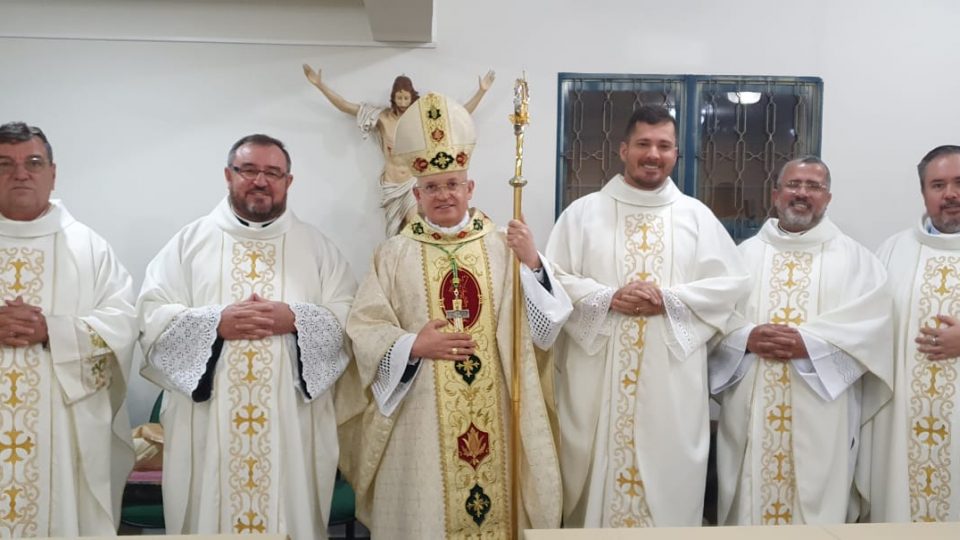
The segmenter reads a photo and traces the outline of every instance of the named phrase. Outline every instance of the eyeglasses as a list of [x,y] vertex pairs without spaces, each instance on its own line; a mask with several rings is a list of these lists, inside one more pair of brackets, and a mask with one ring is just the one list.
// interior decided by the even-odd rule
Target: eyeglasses
[[429,184],[422,186],[415,186],[421,191],[431,196],[440,195],[441,193],[448,192],[456,194],[460,192],[467,183],[467,181],[450,181],[443,184]]
[[[30,173],[37,173],[42,171],[49,164],[41,157],[37,156],[33,156],[28,158],[23,162],[23,166],[26,171]],[[16,170],[17,164],[14,160],[5,159],[0,161],[0,177],[6,177],[11,175]]]
[[783,183],[782,186],[784,190],[794,193],[797,193],[804,189],[808,192],[813,193],[821,193],[829,190],[829,186],[812,180],[791,180]]
[[246,180],[253,181],[261,174],[269,181],[277,182],[286,178],[288,174],[276,169],[259,169],[251,167],[243,167],[231,166],[232,170]]

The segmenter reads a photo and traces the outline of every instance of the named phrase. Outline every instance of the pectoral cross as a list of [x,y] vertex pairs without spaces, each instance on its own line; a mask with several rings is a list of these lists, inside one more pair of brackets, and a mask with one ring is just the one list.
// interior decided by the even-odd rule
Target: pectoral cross
[[445,311],[446,318],[452,320],[457,332],[464,332],[464,320],[470,316],[470,312],[468,309],[464,309],[462,301],[459,296],[459,290],[455,288],[454,292],[455,296],[452,302],[453,309]]
[[460,294],[460,288],[461,282],[459,274],[458,265],[455,256],[456,251],[466,244],[461,244],[452,253],[442,250],[448,255],[451,267],[452,279],[452,288],[454,296],[451,310],[445,310],[445,315],[447,319],[452,321],[457,332],[464,332],[464,319],[469,318],[470,314],[469,310],[463,308],[463,303]]

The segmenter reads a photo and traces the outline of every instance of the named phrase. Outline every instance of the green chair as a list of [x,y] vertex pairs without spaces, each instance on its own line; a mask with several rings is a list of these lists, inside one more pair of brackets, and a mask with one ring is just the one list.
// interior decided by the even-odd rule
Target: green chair
[[356,534],[355,527],[356,523],[355,514],[355,493],[350,485],[338,470],[337,472],[330,512],[329,526],[345,525],[346,539],[356,539]]

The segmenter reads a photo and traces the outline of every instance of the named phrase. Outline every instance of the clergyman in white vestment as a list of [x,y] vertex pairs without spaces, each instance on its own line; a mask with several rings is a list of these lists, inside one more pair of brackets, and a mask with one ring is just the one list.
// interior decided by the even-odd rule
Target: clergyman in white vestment
[[559,218],[547,245],[547,257],[559,267],[558,279],[574,302],[574,310],[557,345],[557,398],[560,417],[565,527],[697,526],[701,525],[709,443],[709,425],[706,341],[724,328],[736,302],[747,292],[747,273],[730,236],[707,207],[679,191],[669,176],[677,160],[676,123],[665,109],[643,106],[632,115],[619,150],[625,173],[609,180],[602,190],[574,201]]
[[466,110],[445,96],[430,94],[421,97],[398,121],[396,149],[419,177],[414,192],[423,213],[377,249],[370,273],[361,285],[346,327],[358,359],[337,386],[343,448],[341,464],[357,493],[358,517],[371,528],[373,538],[411,539],[434,538],[511,538],[510,511],[513,504],[509,455],[513,289],[511,267],[515,253],[521,262],[521,284],[525,307],[521,321],[520,366],[521,506],[518,519],[520,527],[555,528],[560,526],[560,475],[552,428],[552,367],[549,356],[534,349],[550,347],[572,307],[537,252],[529,229],[519,221],[511,221],[505,233],[480,211],[468,207],[475,185],[466,172],[474,145],[473,123]]
[[165,432],[163,491],[166,532],[175,534],[214,533],[285,533],[295,540],[325,539],[338,453],[332,386],[349,362],[344,346],[343,327],[356,285],[343,256],[327,238],[286,209],[287,190],[292,180],[289,155],[281,142],[263,134],[240,138],[230,151],[225,172],[229,195],[208,215],[186,226],[168,242],[148,267],[137,307],[141,325],[141,343],[146,360],[142,374],[167,390],[161,417]]
[[738,246],[751,272],[751,295],[740,303],[728,333],[712,349],[709,361],[710,383],[721,404],[717,444],[719,488],[718,523],[724,525],[828,524],[854,521],[859,517],[861,497],[868,495],[863,484],[854,484],[861,428],[891,396],[893,369],[889,354],[892,329],[890,296],[886,288],[886,271],[871,252],[844,234],[824,214],[832,197],[829,168],[818,157],[809,156],[786,162],[771,193],[779,219],[768,219],[759,233]]
[[892,353],[895,364],[894,399],[876,415],[873,425],[870,480],[873,493],[870,520],[876,522],[960,521],[960,443],[954,444],[954,434],[960,434],[960,394],[958,384],[960,369],[960,191],[960,146],[947,145],[934,148],[919,162],[918,169],[926,214],[910,228],[886,240],[879,249],[878,256],[886,266],[894,299],[894,342]]
[[0,125],[0,281],[3,304],[0,308],[0,538],[113,535],[119,523],[122,492],[134,458],[125,404],[127,375],[137,334],[132,280],[104,239],[75,219],[59,201],[49,199],[56,173],[51,147],[40,129],[19,122]]

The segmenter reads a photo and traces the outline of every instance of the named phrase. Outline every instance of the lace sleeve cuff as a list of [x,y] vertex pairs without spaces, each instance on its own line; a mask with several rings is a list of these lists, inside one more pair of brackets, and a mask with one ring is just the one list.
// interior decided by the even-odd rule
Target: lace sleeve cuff
[[613,334],[613,316],[610,312],[610,305],[616,290],[612,288],[603,288],[578,301],[573,310],[568,322],[568,331],[575,341],[589,354],[596,354],[604,345],[607,337]]
[[[552,346],[573,308],[569,297],[562,287],[554,287],[549,291],[532,271],[525,265],[521,265],[521,284],[523,288],[528,321],[533,341],[538,348],[545,350]],[[547,264],[543,264],[542,269],[546,274],[547,283],[555,281]]]
[[409,363],[412,346],[416,338],[416,334],[405,334],[395,342],[380,361],[378,368],[371,390],[381,412],[385,416],[391,416],[408,391],[423,362],[421,360],[416,364],[415,373],[406,381],[402,380]]
[[147,356],[148,362],[164,375],[171,388],[188,396],[196,389],[207,368],[213,345],[217,338],[217,331],[223,306],[211,305],[188,309],[177,315],[160,336],[151,348]]
[[701,345],[696,338],[695,330],[693,327],[693,315],[689,308],[683,302],[674,292],[668,289],[662,289],[665,309],[668,321],[677,343],[682,350],[682,354],[681,358],[686,358]]
[[299,348],[302,367],[301,376],[306,386],[308,400],[316,398],[333,386],[336,381],[346,368],[349,359],[343,349],[343,328],[333,313],[324,307],[307,303],[291,303],[289,306],[295,317],[295,327],[297,331],[297,344]]

